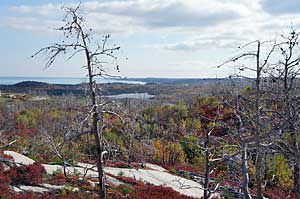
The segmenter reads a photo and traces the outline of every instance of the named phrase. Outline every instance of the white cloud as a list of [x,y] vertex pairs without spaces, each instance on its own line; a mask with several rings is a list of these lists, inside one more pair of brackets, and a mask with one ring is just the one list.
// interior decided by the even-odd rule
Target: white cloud
[[86,3],[83,7],[89,11],[98,12],[102,12],[130,17],[134,18],[143,25],[154,28],[181,27],[196,27],[217,24],[223,21],[234,19],[239,17],[243,8],[234,4],[226,3],[221,3],[221,1],[200,0],[194,1],[196,0],[137,0],[135,1],[115,1],[102,3],[98,2]]
[[[194,51],[206,48],[232,48],[250,40],[269,38],[272,33],[277,32],[289,26],[292,20],[295,26],[300,25],[300,17],[297,15],[292,17],[288,15],[280,16],[275,18],[271,16],[265,11],[266,7],[272,7],[269,0],[254,0],[250,1],[244,0],[129,0],[125,1],[121,0],[115,0],[111,1],[89,1],[82,3],[81,10],[86,17],[90,26],[100,34],[131,34],[149,32],[158,35],[166,34],[170,35],[175,34],[185,35],[176,41],[156,44],[148,44],[145,46],[163,49],[171,51]],[[61,4],[56,4],[50,3],[36,6],[29,6],[23,5],[11,7],[11,10],[24,16],[5,18],[0,19],[0,25],[12,28],[22,29],[45,33],[43,32],[51,30],[49,26],[56,27],[62,17]],[[66,6],[75,6],[78,4],[73,3]],[[285,3],[286,7],[291,4],[290,0],[289,3]]]
[[47,19],[48,20],[44,20],[42,24],[40,20],[34,17],[26,17],[22,18],[18,17],[4,17],[0,18],[0,26],[5,27],[7,27],[19,30],[24,30],[33,32],[38,33],[49,34],[57,32],[53,29],[56,27],[62,26],[60,25],[62,24],[60,21]]
[[[116,26],[116,32],[120,32],[118,24],[125,26],[134,24],[137,32],[142,28],[146,29],[185,28],[200,28],[223,23],[221,22],[237,19],[244,15],[249,14],[248,8],[244,5],[227,2],[206,0],[130,0],[128,1],[107,1],[103,2],[97,1],[89,1],[82,4],[82,9],[83,13],[88,13],[97,19],[101,19],[99,26],[103,25],[103,21],[109,24],[113,21],[112,26],[107,28],[112,31]],[[11,11],[23,14],[27,17],[28,16],[35,17],[42,21],[51,18],[58,18],[62,4],[50,4],[52,3],[38,6],[28,6],[24,5],[11,7]],[[74,6],[77,4],[70,4],[66,6]]]
[[57,13],[59,13],[62,7],[62,4],[56,4],[48,3],[50,4],[46,4],[38,6],[29,6],[23,5],[17,6],[13,6],[9,9],[13,12],[25,14],[35,15],[36,16],[38,15],[43,16],[48,18],[51,17],[56,17],[57,15]]
[[[90,25],[94,27],[100,33],[116,33],[120,34],[137,33],[148,31],[160,34],[168,32],[171,33],[182,31],[183,34],[190,34],[192,35],[201,34],[205,36],[218,32],[219,37],[223,34],[233,33],[234,36],[243,37],[245,33],[254,36],[263,29],[262,25],[271,29],[275,29],[282,28],[273,22],[275,21],[282,24],[298,21],[299,16],[292,15],[282,16],[275,18],[269,16],[266,7],[273,7],[269,0],[254,0],[250,1],[246,0],[125,0],[114,0],[110,1],[87,1],[82,4],[81,9],[88,19]],[[41,24],[49,24],[49,21],[61,20],[63,15],[61,10],[62,4],[56,4],[51,3],[35,6],[23,5],[11,7],[12,13],[16,13],[15,20],[11,20],[7,26],[12,27],[21,27],[17,24],[25,20],[24,29],[40,29]],[[170,44],[169,49],[180,48],[192,49],[197,48],[198,43],[208,43],[224,46],[224,42],[219,42],[217,37],[217,40],[197,41],[189,39],[182,43]],[[287,7],[295,0],[288,0],[289,3],[283,3]],[[66,6],[75,6],[78,4],[74,3]],[[36,24],[33,18],[41,22]]]
[[229,38],[224,37],[224,38],[216,36],[217,37],[202,37],[194,40],[178,42],[174,43],[160,44],[145,45],[146,48],[153,48],[170,51],[182,51],[191,52],[201,50],[211,49],[222,48],[237,48],[241,43],[238,38],[234,39],[229,37]]
[[[129,39],[125,41],[121,41],[127,45],[127,50],[131,55],[137,57],[130,57],[130,61],[134,59],[139,61],[129,63],[130,67],[134,66],[144,73],[144,69],[139,66],[157,66],[152,71],[160,74],[163,66],[168,65],[174,70],[179,70],[178,74],[183,74],[187,66],[191,72],[195,65],[201,67],[198,71],[200,75],[203,65],[208,66],[208,61],[213,54],[215,60],[221,60],[231,56],[227,54],[240,45],[256,39],[267,40],[272,39],[288,29],[292,21],[296,28],[300,28],[300,13],[294,11],[290,12],[287,5],[284,11],[274,12],[276,5],[271,5],[272,0],[157,0],[101,0],[97,1],[86,1],[82,3],[81,10],[82,14],[87,18],[88,25],[92,27],[99,34],[113,33],[115,39],[119,37]],[[5,27],[35,32],[40,32],[43,37],[46,32],[53,32],[51,28],[59,27],[63,14],[61,10],[61,4],[50,3],[35,6],[27,5],[23,5],[11,7],[9,16],[0,15],[0,26]],[[181,57],[185,59],[196,60],[180,62]],[[73,4],[69,4],[66,6],[77,6],[75,0]],[[169,60],[178,61],[177,63],[169,63]],[[169,72],[166,68],[165,72],[166,76]],[[158,49],[165,51],[157,53]],[[290,3],[295,0],[286,0]],[[143,46],[147,47],[146,49],[140,48]],[[158,54],[154,57],[154,52]],[[285,0],[280,3],[284,4]]]

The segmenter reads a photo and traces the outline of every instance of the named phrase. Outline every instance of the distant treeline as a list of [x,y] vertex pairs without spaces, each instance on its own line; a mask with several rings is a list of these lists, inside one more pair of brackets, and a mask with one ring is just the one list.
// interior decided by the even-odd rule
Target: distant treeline
[[[88,93],[87,88],[88,88],[86,84],[78,84],[74,85],[62,84],[50,84],[42,82],[30,81],[21,82],[13,85],[0,85],[0,91],[3,93],[20,93],[24,94],[51,95],[56,95],[56,96],[73,94],[71,95],[84,95]],[[101,91],[102,95],[112,95],[126,93],[142,93],[147,92],[153,94],[149,89],[143,85],[134,84],[114,83],[109,83],[107,84],[101,84]]]
[[[244,85],[250,83],[245,80],[237,79],[230,79],[226,78],[220,79],[179,79],[157,78],[131,78],[127,80],[134,81],[139,81],[146,82],[146,84],[138,84],[116,83],[111,83],[99,84],[101,88],[101,95],[114,95],[128,93],[147,93],[151,95],[166,94],[166,95],[171,94],[176,90],[181,89],[187,85],[189,85],[189,88],[197,87],[202,86],[207,86],[220,84],[221,85],[227,85],[233,83],[239,83]],[[42,82],[30,81],[25,81],[12,85],[0,85],[0,91],[4,93],[19,93],[23,94],[50,95],[60,96],[61,95],[86,95],[88,92],[88,87],[86,83],[78,84],[50,84]]]

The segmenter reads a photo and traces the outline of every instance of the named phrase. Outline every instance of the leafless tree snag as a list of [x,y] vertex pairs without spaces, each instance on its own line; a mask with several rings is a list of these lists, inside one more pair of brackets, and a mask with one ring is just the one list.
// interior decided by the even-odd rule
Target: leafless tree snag
[[[276,84],[275,83],[271,89],[272,101],[275,104],[282,105],[277,110],[272,112],[279,118],[278,130],[279,128],[281,133],[278,133],[277,143],[281,143],[276,146],[280,145],[280,150],[286,157],[292,161],[294,180],[294,191],[298,194],[300,194],[300,163],[299,159],[300,149],[298,145],[299,121],[299,80],[298,78],[300,74],[300,52],[299,39],[300,33],[291,28],[289,35],[282,35],[276,49],[278,58],[270,67],[270,75]],[[289,134],[291,137],[291,141],[289,144],[282,139],[283,134]]]
[[108,47],[108,41],[111,35],[107,35],[103,37],[101,42],[99,43],[94,40],[92,36],[93,30],[87,27],[84,19],[80,13],[80,6],[79,4],[76,8],[67,7],[63,7],[63,9],[66,14],[64,20],[65,24],[57,30],[64,35],[64,40],[41,49],[32,56],[33,57],[42,53],[47,55],[46,67],[50,67],[59,55],[67,55],[67,59],[71,59],[75,56],[83,55],[86,63],[84,67],[86,69],[87,73],[89,88],[89,95],[91,111],[90,115],[92,120],[91,131],[95,138],[95,142],[97,150],[96,161],[98,172],[98,177],[100,189],[99,194],[101,198],[106,198],[105,187],[105,181],[103,167],[103,163],[101,159],[101,155],[104,151],[102,130],[103,132],[103,115],[105,111],[101,97],[99,99],[97,91],[98,91],[95,77],[112,77],[107,71],[105,67],[110,66],[119,71],[119,67],[117,63],[117,58],[114,53],[121,48],[115,45]]
[[[262,147],[263,129],[263,121],[262,108],[263,106],[261,100],[263,95],[263,91],[262,84],[266,79],[266,70],[277,46],[277,43],[269,41],[264,42],[257,40],[238,47],[241,49],[242,53],[230,59],[219,66],[218,67],[231,63],[237,64],[238,69],[241,73],[241,71],[248,71],[252,72],[254,77],[250,77],[244,76],[240,74],[234,74],[235,77],[240,78],[246,78],[255,82],[253,86],[255,94],[254,99],[254,104],[250,100],[249,103],[251,108],[247,112],[249,116],[248,119],[251,124],[254,131],[253,137],[255,144],[255,152],[256,156],[255,165],[256,172],[257,194],[257,198],[262,199],[263,197],[262,183],[261,179],[262,175],[262,157],[263,151]],[[243,170],[243,191],[246,198],[252,198],[248,192],[248,188],[245,184],[248,182],[247,163],[246,159],[247,153],[247,144],[243,138],[239,134],[239,140],[240,138],[242,148]],[[255,67],[251,67],[251,63],[238,63],[245,60],[245,59],[254,59]],[[266,52],[262,52],[262,45],[267,45],[271,46]],[[233,106],[234,110],[241,112],[237,101],[235,106]],[[239,120],[240,125],[244,125],[239,114],[235,114]],[[239,130],[241,130],[245,127],[241,126]],[[243,115],[247,115],[245,112]],[[253,109],[254,111],[250,110]]]

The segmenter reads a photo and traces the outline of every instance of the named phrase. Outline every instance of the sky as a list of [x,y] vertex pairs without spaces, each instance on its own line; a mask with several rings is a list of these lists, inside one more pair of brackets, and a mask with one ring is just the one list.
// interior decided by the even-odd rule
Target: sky
[[[229,66],[220,68],[215,67],[238,52],[238,46],[257,39],[264,40],[274,39],[289,30],[291,24],[295,29],[300,29],[300,0],[97,0],[81,0],[81,11],[87,22],[87,26],[93,27],[94,38],[99,38],[103,35],[111,34],[110,43],[119,45],[121,49],[118,54],[118,60],[121,72],[117,75],[124,77],[152,77],[205,78],[226,77],[233,73],[233,68]],[[86,74],[82,66],[84,62],[84,57],[80,55],[69,61],[61,57],[48,69],[44,69],[45,57],[40,56],[32,59],[31,55],[41,48],[61,40],[62,36],[54,29],[61,26],[64,13],[60,7],[64,6],[75,6],[80,2],[73,0],[0,0],[0,76],[53,77],[82,77]]]

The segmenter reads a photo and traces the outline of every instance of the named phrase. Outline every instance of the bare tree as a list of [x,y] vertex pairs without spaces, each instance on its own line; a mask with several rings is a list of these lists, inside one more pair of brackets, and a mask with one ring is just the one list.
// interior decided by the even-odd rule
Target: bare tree
[[[254,78],[241,75],[241,73],[232,75],[235,77],[240,78],[245,78],[250,80],[250,81],[254,80],[254,85],[253,85],[255,93],[254,100],[254,104],[252,101],[248,101],[253,110],[254,108],[254,114],[249,112],[252,116],[248,117],[249,121],[253,123],[254,132],[255,132],[253,136],[255,144],[255,151],[256,155],[255,166],[256,172],[257,194],[257,198],[261,199],[263,198],[262,183],[261,179],[262,173],[262,118],[263,118],[261,110],[263,106],[261,100],[263,92],[262,83],[265,79],[264,75],[267,67],[277,45],[276,42],[261,42],[260,39],[239,47],[242,51],[240,55],[235,56],[222,64],[218,67],[231,63],[237,63],[238,71],[249,71],[254,73]],[[251,58],[255,60],[255,67],[251,67],[251,63],[239,63],[240,61]],[[247,145],[242,138],[240,140],[243,147],[243,152],[242,156],[246,156]],[[262,45],[271,44],[271,47],[266,52],[262,52]],[[243,173],[244,179],[245,184],[247,180],[247,173]],[[246,187],[244,187],[243,190],[248,195]],[[244,161],[244,172],[246,172],[246,166]],[[249,50],[249,47],[254,49]],[[240,119],[240,125],[242,124]],[[253,47],[251,46],[256,45]]]
[[[271,88],[269,93],[272,95],[272,103],[279,105],[277,109],[272,111],[280,122],[276,125],[280,131],[278,134],[278,138],[276,144],[278,150],[285,155],[285,157],[292,161],[294,179],[294,190],[298,195],[300,192],[300,149],[297,142],[298,138],[297,132],[299,132],[299,101],[300,103],[299,94],[299,80],[298,78],[300,74],[300,52],[299,39],[300,33],[291,28],[289,35],[282,35],[276,49],[278,58],[270,67],[270,76],[274,83]],[[286,142],[281,135],[288,133],[291,137],[291,142]]]
[[108,40],[111,36],[109,35],[104,36],[101,42],[94,41],[92,33],[94,31],[90,28],[86,27],[86,22],[80,12],[80,3],[76,8],[66,7],[62,7],[66,14],[64,20],[65,24],[57,30],[64,35],[64,40],[59,43],[53,43],[55,44],[42,48],[31,57],[33,57],[44,52],[47,56],[46,68],[50,67],[60,54],[68,54],[68,59],[72,59],[74,56],[83,55],[86,63],[84,67],[86,69],[88,78],[90,101],[90,113],[92,122],[91,127],[91,131],[95,138],[96,151],[96,161],[98,172],[98,177],[100,190],[99,192],[100,198],[106,198],[104,173],[103,168],[102,156],[104,152],[103,139],[102,130],[103,132],[103,114],[105,113],[104,104],[97,96],[98,86],[96,83],[96,77],[112,77],[107,73],[106,66],[113,66],[118,72],[119,68],[117,62],[117,58],[114,53],[121,48],[115,45],[108,47]]
[[[203,188],[204,192],[203,198],[208,199],[215,193],[219,190],[220,185],[222,181],[212,186],[212,181],[211,174],[215,171],[216,167],[216,165],[222,163],[224,159],[223,160],[224,156],[220,157],[218,153],[222,147],[221,146],[221,141],[226,141],[219,137],[214,135],[214,132],[218,131],[217,130],[217,128],[220,123],[222,119],[221,112],[220,110],[221,104],[218,104],[216,110],[215,114],[213,118],[209,118],[201,114],[198,116],[202,119],[207,120],[209,125],[207,125],[207,127],[204,131],[201,136],[204,139],[200,139],[198,144],[194,144],[201,152],[204,158],[204,166],[205,164]],[[224,150],[223,151],[222,155],[225,155]],[[194,143],[190,143],[188,144],[192,144]]]

